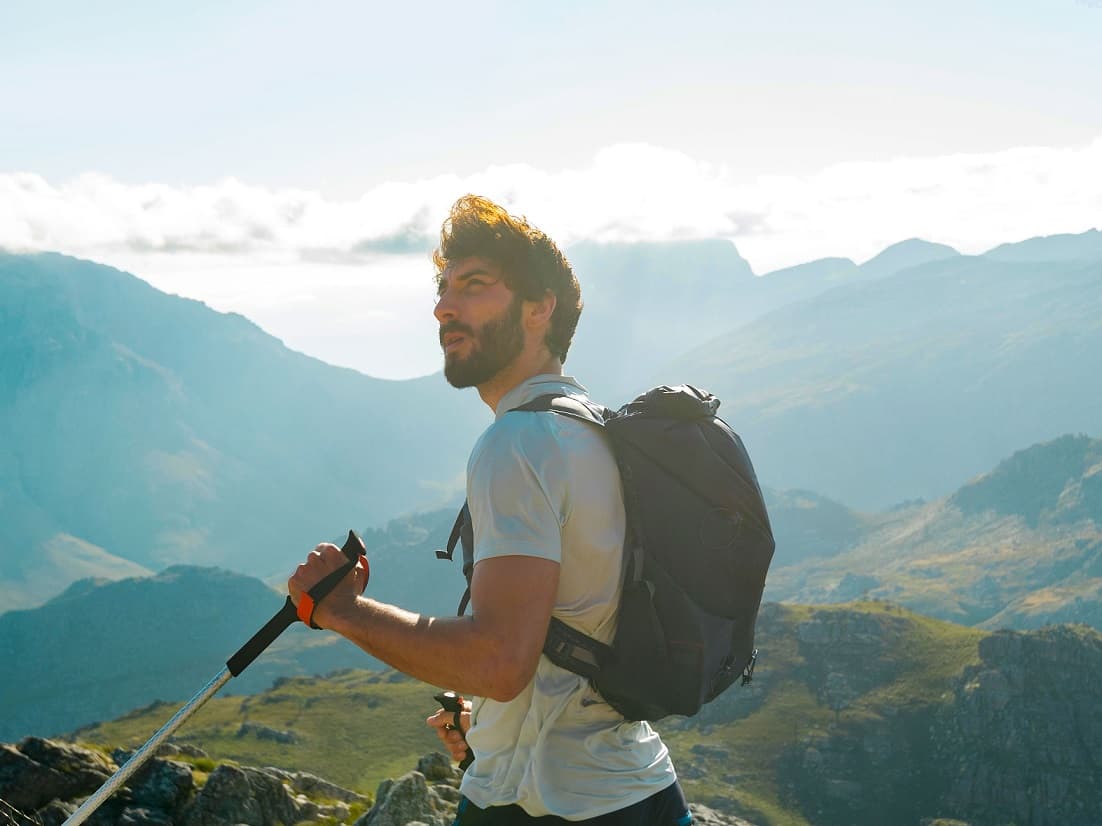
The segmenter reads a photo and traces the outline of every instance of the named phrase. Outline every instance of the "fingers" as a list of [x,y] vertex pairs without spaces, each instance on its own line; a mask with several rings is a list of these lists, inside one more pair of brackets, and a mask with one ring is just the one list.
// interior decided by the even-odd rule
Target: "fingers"
[[[453,760],[460,763],[467,756],[468,748],[462,734],[453,727],[454,714],[441,708],[434,714],[426,719],[426,723],[435,730],[435,732],[442,743],[448,750]],[[466,727],[469,728],[469,720]]]
[[[330,543],[320,543],[308,554],[305,561],[297,567],[287,583],[288,592],[293,603],[297,606],[303,594],[332,572],[338,570],[347,564],[348,560],[341,549]],[[361,594],[367,586],[368,572],[361,558],[352,570],[352,576],[342,581],[342,587],[353,589],[353,595]],[[331,592],[323,601],[330,602],[329,596],[334,596],[339,600],[339,596]]]
[[442,708],[426,719],[426,724],[439,730],[443,730],[452,725],[453,719],[453,714]]
[[354,587],[357,594],[363,594],[367,587],[369,572],[367,567],[365,566],[363,556],[357,562],[353,572],[353,577]]

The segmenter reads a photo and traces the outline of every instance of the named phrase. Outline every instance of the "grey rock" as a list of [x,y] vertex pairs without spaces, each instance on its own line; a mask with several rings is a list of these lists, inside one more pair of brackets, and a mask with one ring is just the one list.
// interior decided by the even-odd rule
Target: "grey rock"
[[703,778],[708,774],[703,768],[692,762],[686,761],[682,761],[677,768],[678,776],[687,780],[695,780]]
[[77,810],[78,806],[75,802],[66,802],[54,800],[38,810],[37,815],[43,826],[60,826]]
[[170,757],[173,756],[183,756],[196,759],[201,758],[209,758],[208,753],[198,746],[184,742],[169,742],[161,745],[158,751],[158,756]]
[[454,817],[454,807],[447,806],[437,795],[431,794],[423,774],[413,771],[395,780],[384,781],[380,786],[374,807],[356,822],[355,826],[404,826],[416,820],[431,826],[447,826]]
[[187,802],[195,786],[192,772],[190,766],[179,762],[154,758],[135,774],[129,783],[135,803],[142,807],[170,812]]
[[430,791],[438,797],[445,803],[453,806],[457,806],[461,797],[461,794],[457,786],[446,783],[438,783],[431,786]]
[[297,736],[291,731],[278,730],[270,727],[254,723],[243,722],[235,735],[239,738],[251,736],[261,740],[267,740],[283,744],[295,744],[298,740]]
[[694,754],[702,757],[726,761],[731,759],[731,754],[729,749],[711,745],[703,744],[696,744],[691,747],[690,751]]
[[167,812],[162,809],[132,806],[124,809],[117,821],[117,826],[172,826],[173,820]]
[[290,786],[295,792],[317,798],[321,798],[348,803],[366,803],[368,799],[358,793],[340,786],[310,773],[299,771],[292,772],[275,767],[265,767],[263,771],[279,778]]
[[66,801],[82,795],[90,794],[107,780],[117,767],[102,754],[77,746],[33,737],[24,739],[18,746],[0,745],[0,797],[16,808],[25,811],[35,810],[55,799]]
[[722,813],[705,805],[692,803],[689,807],[693,817],[693,826],[755,826],[749,822],[730,814]]
[[303,818],[300,814],[300,806],[290,794],[280,779],[256,769],[223,764],[210,774],[207,782],[186,815],[183,826],[234,826],[239,823],[248,826],[271,826],[275,823],[292,824]]
[[417,765],[416,770],[425,776],[427,781],[457,781],[459,776],[458,770],[454,768],[449,757],[439,752],[433,752],[420,758]]

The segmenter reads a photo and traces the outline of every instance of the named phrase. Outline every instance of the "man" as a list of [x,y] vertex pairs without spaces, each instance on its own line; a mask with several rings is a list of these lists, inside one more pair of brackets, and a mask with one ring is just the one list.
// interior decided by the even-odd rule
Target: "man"
[[[473,697],[461,719],[467,741],[448,727],[454,715],[440,711],[428,720],[457,759],[471,749],[475,758],[462,783],[458,824],[589,821],[601,824],[688,824],[691,820],[665,746],[646,722],[625,722],[583,679],[540,656],[551,615],[606,643],[613,639],[620,588],[625,516],[618,472],[610,450],[595,427],[548,412],[515,411],[516,407],[549,392],[586,398],[586,390],[561,370],[581,311],[580,289],[569,264],[548,236],[484,198],[468,195],[455,203],[434,256],[438,294],[435,311],[448,381],[455,387],[475,387],[496,418],[474,447],[468,465],[467,493],[474,529],[475,562],[471,583],[471,615],[446,618],[423,617],[361,596],[365,572],[357,569],[315,608],[314,623],[342,634],[372,655],[418,679]],[[288,583],[292,600],[346,560],[335,545],[319,545]]]

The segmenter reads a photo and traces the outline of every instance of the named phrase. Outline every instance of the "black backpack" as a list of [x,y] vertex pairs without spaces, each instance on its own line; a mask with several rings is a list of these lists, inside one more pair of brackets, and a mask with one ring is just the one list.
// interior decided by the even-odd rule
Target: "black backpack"
[[[754,627],[775,542],[755,473],[741,440],[716,413],[720,400],[690,385],[655,388],[616,411],[565,396],[545,395],[514,410],[536,412],[551,411],[603,428],[621,472],[626,512],[625,577],[616,634],[611,647],[593,639],[553,617],[543,652],[552,662],[589,679],[602,697],[628,720],[656,720],[671,714],[692,715],[741,677],[749,683],[758,652],[753,645]],[[473,527],[465,504],[455,523],[446,551],[437,551],[437,557],[451,559],[456,544],[461,544],[468,588],[460,603],[459,614],[466,612],[473,561]]]

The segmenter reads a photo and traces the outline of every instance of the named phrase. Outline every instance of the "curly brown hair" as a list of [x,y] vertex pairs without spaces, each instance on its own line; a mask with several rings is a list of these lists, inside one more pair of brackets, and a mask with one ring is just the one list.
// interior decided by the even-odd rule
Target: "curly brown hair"
[[555,296],[556,304],[545,341],[550,351],[564,363],[583,307],[578,282],[568,261],[553,241],[542,231],[530,225],[525,217],[511,215],[501,206],[482,196],[466,195],[456,201],[441,228],[439,247],[433,252],[437,287],[442,287],[444,270],[451,263],[470,256],[483,257],[499,265],[502,269],[506,285],[524,300],[540,300],[549,289]]

